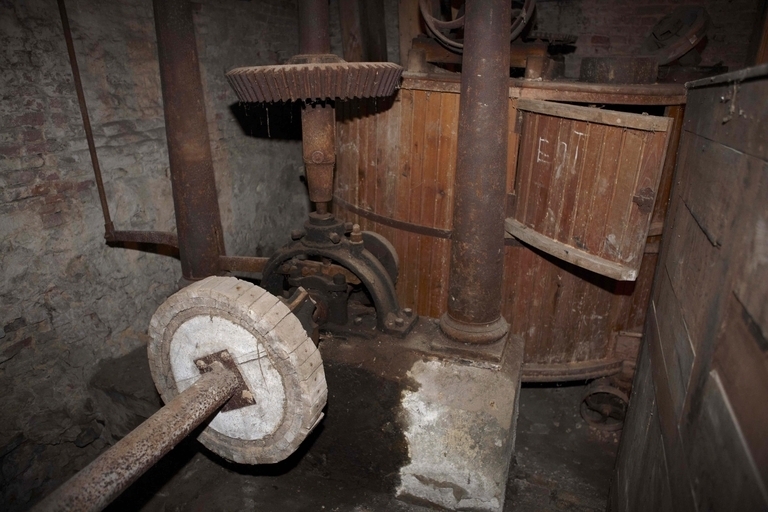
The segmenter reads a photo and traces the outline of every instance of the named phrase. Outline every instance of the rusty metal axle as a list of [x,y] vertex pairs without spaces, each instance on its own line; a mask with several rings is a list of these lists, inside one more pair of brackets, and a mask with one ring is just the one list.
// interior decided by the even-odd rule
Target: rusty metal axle
[[239,388],[240,381],[235,373],[227,369],[219,362],[215,362],[213,371],[203,374],[198,381],[177,396],[156,413],[50,495],[33,509],[37,512],[90,511],[102,510],[122,492],[175,446],[194,429],[226,403]]

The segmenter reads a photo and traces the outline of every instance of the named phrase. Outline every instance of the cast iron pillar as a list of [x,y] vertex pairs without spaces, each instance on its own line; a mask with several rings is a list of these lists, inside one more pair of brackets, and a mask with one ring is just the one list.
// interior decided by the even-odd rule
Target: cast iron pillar
[[501,315],[501,301],[503,273],[505,184],[506,180],[509,70],[510,61],[509,50],[511,7],[509,0],[472,0],[465,3],[465,36],[461,77],[461,91],[457,145],[457,160],[450,275],[447,311],[440,320],[440,327],[445,334],[454,340],[466,343],[486,344],[502,339],[510,328]]
[[219,273],[219,256],[224,247],[219,207],[212,161],[191,6],[189,0],[153,0],[160,71],[174,206],[183,278],[190,280],[199,280]]

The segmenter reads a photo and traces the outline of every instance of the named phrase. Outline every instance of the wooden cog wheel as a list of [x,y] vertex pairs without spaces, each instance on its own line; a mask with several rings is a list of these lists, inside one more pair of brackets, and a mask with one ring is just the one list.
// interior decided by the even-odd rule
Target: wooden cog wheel
[[234,362],[247,388],[241,392],[253,404],[228,410],[227,406],[215,415],[198,438],[205,446],[224,458],[238,463],[253,464],[280,462],[292,454],[322,418],[327,396],[327,388],[321,356],[298,319],[281,300],[257,286],[232,277],[210,277],[184,288],[165,301],[158,309],[150,322],[148,356],[153,379],[166,404],[200,377],[200,360],[225,351]]

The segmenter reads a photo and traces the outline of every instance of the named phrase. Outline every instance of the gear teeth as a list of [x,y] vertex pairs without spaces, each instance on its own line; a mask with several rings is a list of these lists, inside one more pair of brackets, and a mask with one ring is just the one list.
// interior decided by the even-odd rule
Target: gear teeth
[[328,63],[292,64],[276,66],[244,67],[233,69],[226,74],[229,83],[236,93],[241,102],[267,102],[309,100],[344,100],[354,98],[386,97],[393,94],[403,70],[401,66],[391,63],[341,63]]

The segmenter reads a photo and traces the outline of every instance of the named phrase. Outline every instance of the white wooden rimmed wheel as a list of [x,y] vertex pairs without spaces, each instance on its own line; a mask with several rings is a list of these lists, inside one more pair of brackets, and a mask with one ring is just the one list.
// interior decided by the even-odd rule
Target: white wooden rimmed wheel
[[254,464],[279,462],[289,456],[320,421],[327,397],[327,388],[320,354],[298,319],[281,300],[257,286],[232,277],[210,277],[184,288],[165,301],[158,309],[150,322],[148,356],[153,379],[163,399],[167,403],[198,380],[211,358],[226,358],[238,371],[245,386],[230,400],[230,405],[240,400],[237,406],[225,407],[213,417],[198,439],[208,448],[225,458],[239,463]]

